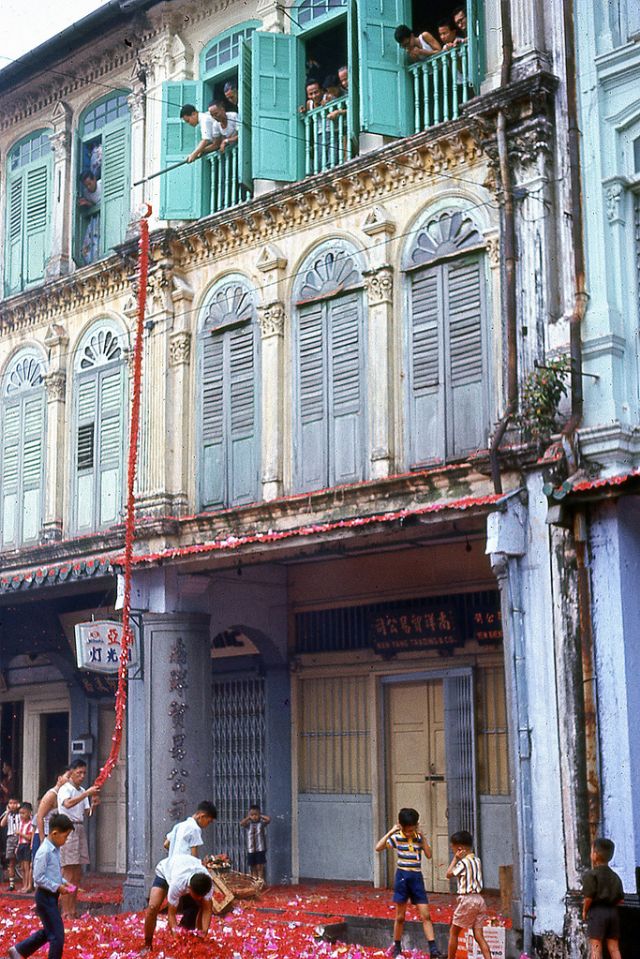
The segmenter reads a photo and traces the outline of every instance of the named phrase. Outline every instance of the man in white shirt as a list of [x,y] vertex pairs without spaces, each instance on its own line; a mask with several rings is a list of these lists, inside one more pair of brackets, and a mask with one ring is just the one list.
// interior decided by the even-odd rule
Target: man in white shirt
[[154,879],[149,897],[149,903],[145,918],[145,951],[151,949],[158,915],[166,899],[168,906],[168,928],[171,933],[175,932],[177,925],[177,913],[179,907],[183,914],[181,925],[187,928],[195,928],[200,936],[205,937],[209,929],[212,912],[213,883],[210,875],[199,859],[190,855],[177,854],[172,857],[161,860],[156,866]]
[[208,801],[202,801],[198,806],[196,812],[185,820],[176,824],[166,837],[163,847],[168,850],[168,859],[177,854],[184,854],[197,856],[199,847],[203,844],[202,830],[210,825],[217,817],[217,811],[215,805]]
[[78,759],[71,764],[68,781],[62,784],[58,792],[58,812],[69,817],[74,825],[74,831],[61,849],[61,864],[65,884],[76,887],[74,892],[63,896],[63,916],[72,917],[76,915],[77,888],[81,878],[82,866],[89,863],[88,847],[84,823],[84,819],[99,803],[99,789],[93,786],[83,790],[81,785],[86,775],[87,767],[84,760]]
[[214,144],[214,123],[212,118],[209,113],[200,113],[194,105],[190,104],[186,104],[181,107],[180,113],[180,117],[184,122],[193,127],[200,126],[200,131],[201,139],[198,145],[195,149],[186,159],[188,163],[192,163],[202,155],[211,151],[216,148]]
[[224,100],[214,100],[209,105],[208,109],[214,124],[213,133],[214,149],[219,149],[220,153],[224,153],[226,146],[234,144],[238,141],[240,120],[239,113],[226,110],[226,106]]

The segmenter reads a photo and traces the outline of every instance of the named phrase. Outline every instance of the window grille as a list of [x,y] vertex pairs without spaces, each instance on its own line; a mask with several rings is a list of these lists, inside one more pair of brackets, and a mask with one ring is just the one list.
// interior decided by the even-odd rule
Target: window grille
[[506,696],[505,695],[504,672],[502,665],[478,669],[476,683],[477,721],[478,791],[484,795],[508,795],[510,791],[509,782],[507,736]]

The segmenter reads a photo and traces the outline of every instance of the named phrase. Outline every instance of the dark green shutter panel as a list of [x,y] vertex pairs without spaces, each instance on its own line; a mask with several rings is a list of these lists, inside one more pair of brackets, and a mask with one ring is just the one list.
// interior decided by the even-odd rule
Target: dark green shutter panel
[[130,215],[129,171],[130,167],[129,127],[127,122],[105,133],[103,137],[102,188],[101,213],[102,251],[106,253],[124,240]]
[[326,305],[321,303],[312,303],[301,308],[299,312],[298,347],[298,418],[297,469],[300,489],[305,490],[318,489],[328,485],[328,410],[325,325]]
[[37,395],[23,400],[23,430],[22,471],[21,534],[21,542],[35,542],[39,537],[42,519],[43,451],[45,431],[44,413],[45,409],[44,396],[42,391]]
[[21,430],[21,412],[20,403],[4,406],[2,425],[2,540],[4,546],[16,544],[17,539],[17,510],[19,475],[20,436]]
[[409,340],[411,465],[414,466],[444,458],[444,402],[441,367],[442,363],[440,307],[440,276],[438,266],[412,275],[411,284]]
[[457,456],[486,446],[487,421],[484,354],[482,330],[482,286],[481,263],[477,258],[466,259],[445,264],[443,268],[446,286],[445,322],[447,326],[448,355],[447,388],[448,393],[447,402],[448,410],[447,423],[448,443],[447,454]]
[[[161,169],[186,159],[200,141],[200,128],[190,126],[179,118],[181,106],[187,103],[194,104],[201,113],[203,109],[203,98],[202,85],[193,81],[163,82],[162,95]],[[166,219],[198,219],[202,213],[203,167],[209,160],[201,159],[192,164],[186,164],[161,177],[160,217]]]
[[[347,93],[347,135],[352,149],[350,154],[347,149],[347,157],[358,155],[358,137],[360,130],[359,111],[359,83],[350,82]],[[352,75],[356,77],[359,63],[358,46],[358,6],[356,0],[349,0],[348,4],[347,29],[347,58],[346,62]]]
[[304,97],[303,44],[296,36],[255,31],[251,37],[252,53],[253,159],[253,174],[255,178],[289,181],[297,181],[302,174],[304,158],[304,137],[298,108]]
[[252,102],[251,65],[251,47],[247,41],[243,41],[240,45],[239,54],[239,74],[238,85],[240,118],[241,122],[239,134],[238,148],[239,152],[238,163],[239,181],[251,192],[253,188],[251,156],[252,138]]
[[93,529],[94,521],[96,449],[97,389],[97,375],[93,373],[77,383],[76,459],[75,496],[76,524],[78,531],[88,531]]
[[26,171],[25,223],[24,280],[26,285],[43,278],[45,270],[45,264],[49,254],[48,248],[50,216],[50,187],[49,164],[44,164]]
[[223,341],[220,335],[205,338],[202,351],[202,458],[201,497],[203,506],[219,506],[223,504],[225,493],[225,468],[223,447],[224,439],[224,410]]
[[[362,130],[392,136],[406,136],[411,130],[412,107],[410,77],[406,55],[394,38],[394,31],[399,24],[411,23],[412,15],[409,0],[358,0],[360,118]],[[357,82],[355,76],[350,84]]]
[[122,503],[122,466],[124,407],[123,384],[123,372],[121,368],[100,372],[99,422],[98,427],[98,449],[99,453],[98,470],[99,487],[97,500],[99,505],[98,523],[100,527],[112,525],[119,520]]
[[10,179],[8,188],[7,233],[8,243],[6,255],[5,272],[5,288],[7,296],[22,289],[23,232],[24,218],[23,200],[24,182],[24,175],[22,174]]
[[340,296],[327,303],[330,344],[330,426],[332,467],[330,481],[336,484],[352,482],[363,478],[363,429],[364,391],[362,379],[363,355],[360,295],[356,293]]
[[257,456],[255,377],[255,348],[253,327],[247,326],[228,332],[228,385],[224,392],[229,398],[228,428],[230,505],[249,502],[256,500],[258,475]]

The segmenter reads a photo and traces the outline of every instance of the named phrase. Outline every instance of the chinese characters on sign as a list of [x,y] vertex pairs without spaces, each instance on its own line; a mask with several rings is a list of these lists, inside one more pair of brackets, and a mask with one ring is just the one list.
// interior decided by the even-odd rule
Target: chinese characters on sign
[[438,607],[427,609],[413,610],[409,606],[389,609],[384,612],[372,614],[370,626],[374,649],[381,654],[424,649],[445,649],[462,645],[464,638],[459,630],[454,611],[450,608]]
[[[122,643],[122,624],[116,621],[103,620],[92,622],[76,624],[75,629],[76,651],[78,668],[101,673],[117,674],[119,667]],[[139,665],[139,644],[133,631],[132,642],[128,649],[128,661],[131,668]]]
[[501,643],[503,638],[501,612],[499,609],[476,610],[473,615],[474,636],[477,641],[482,644]]

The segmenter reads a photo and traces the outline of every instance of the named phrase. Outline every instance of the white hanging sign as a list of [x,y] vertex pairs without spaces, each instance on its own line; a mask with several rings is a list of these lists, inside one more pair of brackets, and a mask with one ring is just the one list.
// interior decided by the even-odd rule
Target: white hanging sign
[[[491,955],[492,959],[505,959],[506,947],[506,933],[504,927],[496,926],[484,926],[482,931]],[[466,936],[466,946],[468,959],[482,959],[482,954],[473,934],[472,930],[468,930]]]
[[[76,624],[75,629],[76,651],[78,668],[84,669],[95,672],[117,674],[119,667],[123,632],[122,623],[115,621],[103,620]],[[134,630],[132,630],[132,642],[128,649],[128,655],[129,667],[139,666],[139,646]]]

